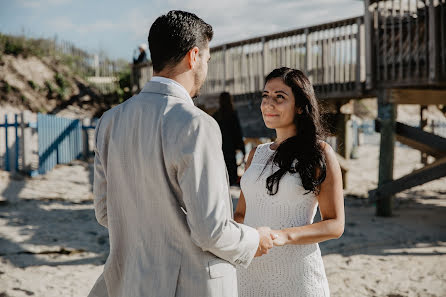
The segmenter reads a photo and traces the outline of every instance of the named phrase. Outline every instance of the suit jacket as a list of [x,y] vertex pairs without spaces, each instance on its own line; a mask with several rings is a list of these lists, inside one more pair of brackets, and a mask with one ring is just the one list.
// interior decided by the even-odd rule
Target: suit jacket
[[221,147],[221,133],[215,120],[189,102],[180,87],[150,80],[139,94],[105,113],[98,122],[95,133],[94,200],[96,218],[100,224],[108,228],[110,243],[110,252],[102,273],[89,295],[118,297],[145,296],[169,297],[237,296],[236,264],[247,267],[253,258],[258,246],[259,236],[255,229],[235,222],[232,218],[232,201],[230,197],[227,174]]

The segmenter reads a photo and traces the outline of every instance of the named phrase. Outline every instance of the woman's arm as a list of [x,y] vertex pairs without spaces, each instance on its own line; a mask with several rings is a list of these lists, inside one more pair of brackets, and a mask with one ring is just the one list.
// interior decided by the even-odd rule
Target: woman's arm
[[[241,191],[234,215],[234,220],[237,222],[242,224],[244,221],[245,214],[246,208],[246,204],[244,196],[242,191]],[[245,171],[246,172],[250,165],[255,152],[257,148],[258,147],[254,147],[250,152],[248,156],[248,159],[246,164]]]
[[279,235],[274,241],[275,246],[282,246],[288,244],[306,244],[317,243],[331,239],[338,238],[343,234],[344,228],[344,206],[341,170],[334,151],[328,144],[322,142],[323,150],[325,155],[327,171],[326,177],[324,181],[321,185],[320,193],[317,197],[319,205],[322,221],[310,225],[288,228],[276,231],[274,229],[271,233]]

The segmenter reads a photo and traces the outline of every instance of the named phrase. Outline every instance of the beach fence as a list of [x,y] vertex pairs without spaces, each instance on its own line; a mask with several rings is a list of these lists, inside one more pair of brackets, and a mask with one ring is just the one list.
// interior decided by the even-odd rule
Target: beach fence
[[[77,159],[87,159],[92,153],[89,139],[91,138],[95,125],[96,119],[71,119],[54,116],[55,115],[38,114],[35,122],[29,121],[29,113],[23,111],[21,114],[9,115],[5,115],[3,124],[0,121],[0,151],[1,167],[7,171],[22,172],[33,176],[44,174],[52,169],[58,164],[65,164]],[[37,144],[32,135],[33,130],[37,135]],[[33,162],[34,156],[37,152],[37,162]]]

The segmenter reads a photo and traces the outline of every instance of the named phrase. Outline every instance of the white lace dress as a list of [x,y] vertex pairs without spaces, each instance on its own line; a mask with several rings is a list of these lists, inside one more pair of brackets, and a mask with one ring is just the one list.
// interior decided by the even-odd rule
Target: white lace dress
[[[267,254],[253,260],[247,269],[237,267],[239,297],[260,297],[265,296],[276,297],[329,296],[329,288],[320,251],[318,244],[308,244],[306,245],[288,245],[280,247],[273,247]],[[246,211],[244,223],[253,227],[269,226],[273,229],[280,229],[311,224],[315,215],[318,203],[315,195],[311,193],[304,195],[307,191],[303,188],[299,174],[286,173],[280,181],[278,193],[272,197],[267,193],[266,184],[266,178],[279,169],[270,163],[261,176],[263,169],[274,152],[270,147],[271,142],[258,146],[250,166],[241,179],[241,186],[246,202]]]

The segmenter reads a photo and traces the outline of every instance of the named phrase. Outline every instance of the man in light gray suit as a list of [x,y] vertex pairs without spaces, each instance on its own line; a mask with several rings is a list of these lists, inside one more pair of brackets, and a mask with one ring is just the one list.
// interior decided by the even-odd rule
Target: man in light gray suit
[[272,248],[272,236],[268,227],[255,229],[235,222],[232,218],[232,202],[229,191],[228,179],[221,147],[221,135],[218,125],[213,118],[194,106],[191,97],[197,96],[206,76],[210,56],[208,43],[213,37],[212,27],[193,14],[181,11],[172,11],[157,19],[151,27],[148,40],[153,64],[154,76],[139,94],[105,113],[98,122],[95,134],[95,155],[94,198],[96,217],[99,223],[108,228],[110,240],[110,253],[102,273],[89,296],[113,296],[127,297],[138,296],[173,297],[237,296],[237,285],[235,265],[248,266],[254,256],[260,256]]

